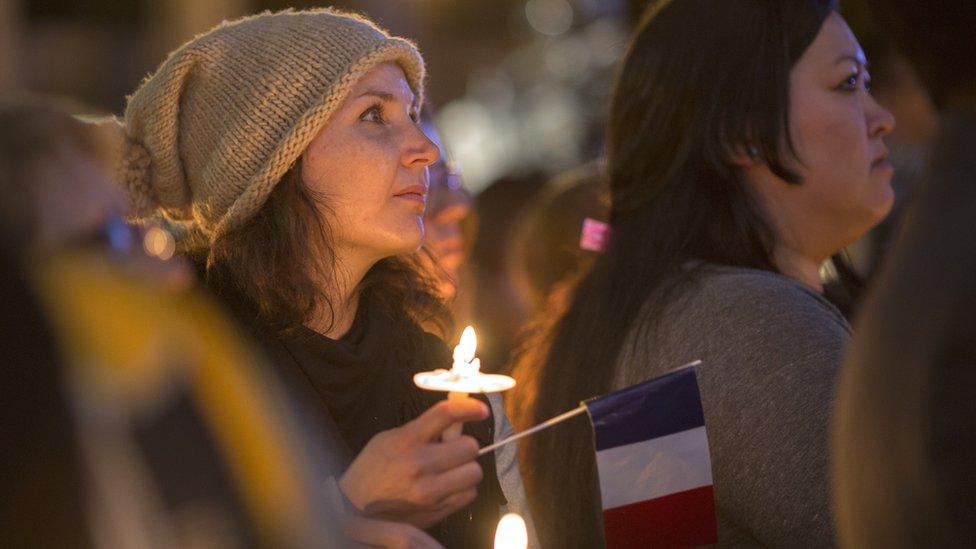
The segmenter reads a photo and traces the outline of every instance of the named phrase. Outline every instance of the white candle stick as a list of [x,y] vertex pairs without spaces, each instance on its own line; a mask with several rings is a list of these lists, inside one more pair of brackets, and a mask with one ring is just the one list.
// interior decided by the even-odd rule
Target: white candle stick
[[581,404],[579,407],[559,415],[520,433],[518,433],[488,446],[481,448],[478,453],[479,457],[509,443],[542,430],[583,413],[586,411],[586,406]]
[[[543,422],[526,430],[484,447],[480,449],[478,455],[479,457],[485,454],[493,451],[504,445],[557,424],[585,412],[587,407],[582,402],[579,407],[561,414]],[[699,359],[668,371],[671,372],[685,368],[699,365],[703,362]]]
[[[448,392],[448,400],[467,398],[470,393],[487,393],[507,390],[515,385],[515,380],[508,376],[480,373],[480,360],[476,357],[477,339],[473,327],[467,326],[462,334],[460,340],[453,353],[453,362],[451,370],[439,370],[419,373],[414,376],[414,383],[423,389]],[[453,440],[461,435],[462,423],[457,423],[448,427],[442,434],[442,440]]]

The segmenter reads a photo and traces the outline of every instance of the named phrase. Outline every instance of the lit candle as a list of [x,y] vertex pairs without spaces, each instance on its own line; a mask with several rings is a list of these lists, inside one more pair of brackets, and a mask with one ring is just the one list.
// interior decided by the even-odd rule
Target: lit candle
[[[504,391],[515,386],[515,380],[509,376],[494,374],[485,374],[480,372],[480,360],[476,357],[477,339],[473,327],[467,326],[462,334],[460,340],[453,353],[453,363],[450,370],[440,369],[414,374],[414,381],[417,386],[425,390],[448,392],[448,399],[467,398],[470,393],[488,393]],[[442,435],[442,440],[451,440],[460,436],[462,425],[458,423],[447,428]]]
[[[480,360],[475,357],[477,345],[477,339],[473,326],[467,326],[463,331],[458,344],[454,349],[451,376],[460,380],[466,380],[477,376],[480,372]],[[460,437],[462,429],[462,423],[455,423],[448,427],[442,435],[442,440],[447,441]],[[468,398],[468,392],[452,390],[448,392],[448,400]]]
[[525,523],[522,517],[515,513],[508,513],[501,518],[498,524],[494,540],[494,549],[526,549],[528,542],[528,537]]
[[480,370],[480,360],[475,357],[477,345],[477,336],[472,326],[467,326],[463,331],[458,344],[454,349],[453,356],[452,374],[461,377],[465,377],[469,378],[478,374]]

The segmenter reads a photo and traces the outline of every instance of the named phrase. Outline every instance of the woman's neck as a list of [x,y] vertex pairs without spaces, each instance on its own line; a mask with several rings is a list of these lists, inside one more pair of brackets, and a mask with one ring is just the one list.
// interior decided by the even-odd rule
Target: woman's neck
[[359,301],[358,292],[354,292],[342,300],[330,300],[332,306],[319,306],[308,323],[307,327],[320,334],[332,339],[340,339],[351,329],[358,311]]
[[344,254],[336,253],[335,268],[331,271],[332,280],[324,282],[320,286],[328,296],[328,304],[318,305],[306,327],[332,339],[338,339],[344,336],[351,328],[355,320],[360,302],[360,284],[376,261],[357,257],[353,254]]
[[777,245],[774,250],[773,257],[776,266],[783,275],[790,277],[818,293],[823,293],[823,286],[820,274],[820,268],[823,261],[811,258],[786,245]]
[[[772,253],[772,261],[780,273],[791,278],[818,293],[823,293],[823,285],[820,273],[821,264],[832,254],[827,236],[821,227],[822,221],[818,219],[812,219],[801,209],[795,208],[793,202],[782,199],[775,201],[759,192],[757,198],[773,234],[774,243]],[[768,187],[775,189],[782,189],[782,183],[775,182]],[[771,178],[771,172],[766,174]]]

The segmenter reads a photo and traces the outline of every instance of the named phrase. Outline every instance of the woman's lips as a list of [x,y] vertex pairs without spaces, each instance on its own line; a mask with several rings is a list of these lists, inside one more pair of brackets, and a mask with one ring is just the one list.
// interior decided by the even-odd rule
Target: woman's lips
[[422,208],[426,206],[427,190],[425,186],[421,185],[412,185],[395,194],[394,197],[411,202],[418,205]]
[[418,193],[404,193],[395,195],[396,197],[421,203],[425,205],[426,201],[425,195]]
[[883,157],[874,161],[871,166],[872,169],[876,169],[893,170],[893,167],[887,157]]
[[872,162],[871,167],[873,169],[892,169],[892,166],[889,160],[889,154],[887,150],[883,150],[885,151],[881,154]]

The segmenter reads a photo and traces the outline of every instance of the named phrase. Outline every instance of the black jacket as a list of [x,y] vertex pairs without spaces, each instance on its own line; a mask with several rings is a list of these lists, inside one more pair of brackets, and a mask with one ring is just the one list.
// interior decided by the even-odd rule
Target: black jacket
[[[247,300],[217,288],[220,297],[249,330],[293,395],[300,413],[315,423],[329,446],[342,448],[343,459],[329,464],[321,477],[339,476],[370,439],[380,432],[400,426],[416,418],[443,398],[444,394],[422,390],[413,384],[412,377],[416,372],[451,367],[450,351],[441,339],[424,331],[387,304],[362,296],[358,314],[348,334],[336,341],[303,327],[286,336],[272,334],[261,325]],[[428,530],[430,535],[449,548],[490,547],[500,507],[506,502],[498,482],[493,453],[479,458],[484,476],[475,501]],[[465,424],[463,433],[477,439],[480,446],[491,444],[494,438],[494,420],[490,417],[485,421]]]

